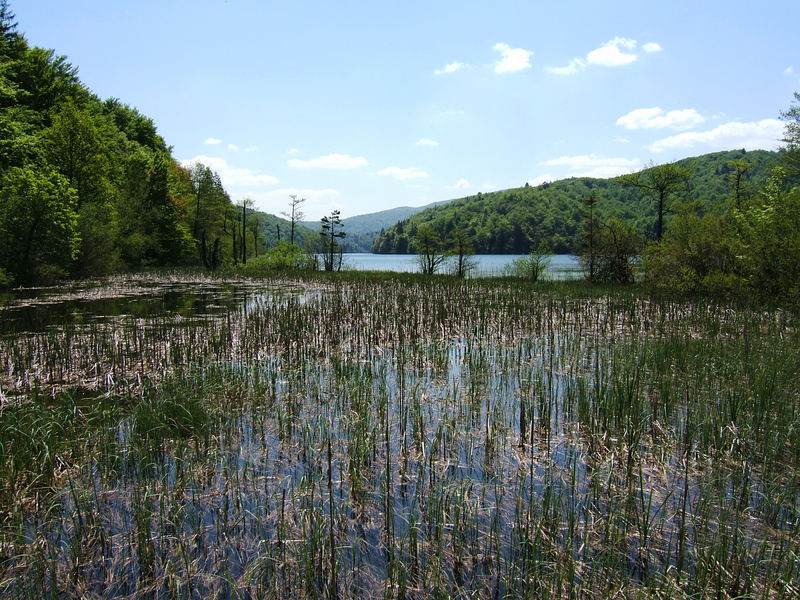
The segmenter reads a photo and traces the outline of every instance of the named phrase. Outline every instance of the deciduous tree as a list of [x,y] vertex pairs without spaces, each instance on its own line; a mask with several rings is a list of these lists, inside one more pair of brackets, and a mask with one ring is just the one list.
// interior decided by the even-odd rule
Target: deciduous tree
[[0,181],[0,237],[3,241],[0,250],[0,266],[13,276],[16,281],[25,283],[42,278],[51,279],[66,275],[71,262],[77,255],[79,244],[77,205],[77,195],[64,177],[47,168],[12,167]]
[[634,282],[634,261],[642,249],[642,239],[632,226],[618,219],[612,218],[598,228],[596,240],[595,282],[625,284]]
[[463,229],[456,229],[451,238],[451,247],[449,253],[454,260],[453,273],[456,277],[465,278],[476,266],[476,262],[474,258],[474,251],[472,237]]
[[418,262],[422,273],[430,275],[435,274],[439,267],[444,261],[446,257],[443,251],[441,237],[439,233],[428,224],[423,224],[418,227],[414,240],[414,246],[418,255]]

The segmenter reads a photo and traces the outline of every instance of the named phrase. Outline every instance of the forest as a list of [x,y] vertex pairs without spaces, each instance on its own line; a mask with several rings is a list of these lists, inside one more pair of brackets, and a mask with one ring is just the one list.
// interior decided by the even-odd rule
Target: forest
[[[596,202],[597,218],[603,220],[614,217],[629,223],[643,235],[652,234],[655,214],[653,203],[634,186],[625,186],[622,180],[576,177],[539,185],[523,187],[465,197],[418,213],[387,229],[374,240],[372,251],[379,253],[406,253],[412,251],[418,226],[428,224],[447,240],[455,230],[465,232],[471,237],[474,251],[479,254],[526,254],[542,246],[555,253],[580,254],[583,250],[582,225],[586,209],[585,200],[591,196]],[[675,164],[688,172],[687,181],[675,198],[675,213],[680,205],[705,213],[722,210],[727,199],[738,193],[742,199],[752,197],[765,183],[772,168],[779,164],[778,152],[734,150],[703,155],[680,160]],[[736,164],[747,165],[744,174],[736,181]]]
[[116,98],[100,99],[80,82],[77,68],[51,50],[31,46],[19,30],[8,2],[0,2],[0,238],[0,284],[29,284],[170,265],[202,265],[209,268],[236,263],[263,252],[268,241],[264,234],[277,235],[283,222],[255,212],[247,199],[234,205],[216,173],[204,165],[182,166],[174,157],[152,120]]

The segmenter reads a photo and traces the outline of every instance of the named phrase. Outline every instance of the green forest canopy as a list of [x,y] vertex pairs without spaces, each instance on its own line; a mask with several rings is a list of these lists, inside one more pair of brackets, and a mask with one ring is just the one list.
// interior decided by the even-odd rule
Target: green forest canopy
[[26,283],[70,276],[85,276],[153,266],[198,264],[213,267],[245,260],[265,249],[265,220],[244,203],[234,206],[215,172],[200,163],[187,168],[177,162],[151,120],[117,99],[100,100],[79,81],[76,67],[53,51],[31,46],[19,31],[7,1],[0,1],[0,240],[0,282]]
[[[656,219],[655,206],[651,198],[634,187],[625,185],[618,179],[602,179],[575,177],[533,187],[528,186],[466,197],[422,211],[388,228],[374,240],[372,251],[378,253],[414,253],[413,241],[417,230],[423,223],[432,226],[444,240],[450,239],[454,231],[466,231],[472,238],[474,251],[479,254],[526,254],[543,244],[554,253],[578,253],[581,249],[584,202],[593,193],[599,220],[616,217],[632,224],[643,236],[651,236]],[[674,163],[691,171],[686,190],[672,198],[674,210],[680,204],[694,203],[702,212],[714,211],[735,195],[733,176],[736,171],[731,161],[746,161],[748,168],[740,184],[739,194],[751,197],[764,183],[779,159],[778,152],[734,150],[688,158]]]

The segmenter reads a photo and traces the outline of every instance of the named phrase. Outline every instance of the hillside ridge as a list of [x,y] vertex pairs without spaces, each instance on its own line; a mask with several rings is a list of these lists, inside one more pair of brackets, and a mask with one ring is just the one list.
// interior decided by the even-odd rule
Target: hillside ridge
[[[403,219],[376,236],[371,248],[374,253],[413,253],[413,241],[417,228],[424,223],[430,225],[446,240],[457,230],[465,230],[472,240],[475,252],[482,254],[525,254],[543,244],[551,251],[558,253],[577,253],[580,249],[584,201],[591,194],[595,195],[597,215],[600,219],[616,217],[633,224],[642,235],[651,236],[655,215],[654,203],[640,191],[622,184],[617,178],[601,179],[586,177],[573,177],[533,186],[526,186],[454,199],[441,205],[429,208]],[[728,177],[734,172],[731,161],[745,161],[749,164],[744,183],[744,194],[751,195],[764,184],[772,168],[779,163],[779,152],[763,150],[733,150],[705,154],[678,160],[675,164],[693,170],[688,182],[688,190],[675,200],[675,208],[691,203],[702,212],[712,211],[733,196]]]

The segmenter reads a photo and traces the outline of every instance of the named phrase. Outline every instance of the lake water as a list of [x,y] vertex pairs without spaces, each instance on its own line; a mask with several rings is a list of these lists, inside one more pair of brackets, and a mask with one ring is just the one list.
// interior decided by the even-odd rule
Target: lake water
[[[414,254],[388,254],[348,253],[343,255],[345,266],[351,269],[402,272],[419,272],[418,256]],[[515,260],[527,256],[518,254],[510,255],[476,255],[472,257],[477,263],[477,267],[473,272],[473,276],[489,276],[502,275],[505,268]],[[575,279],[582,276],[580,265],[576,256],[570,255],[551,255],[549,267],[546,272],[546,279]],[[446,264],[441,271],[446,273],[450,267]]]

